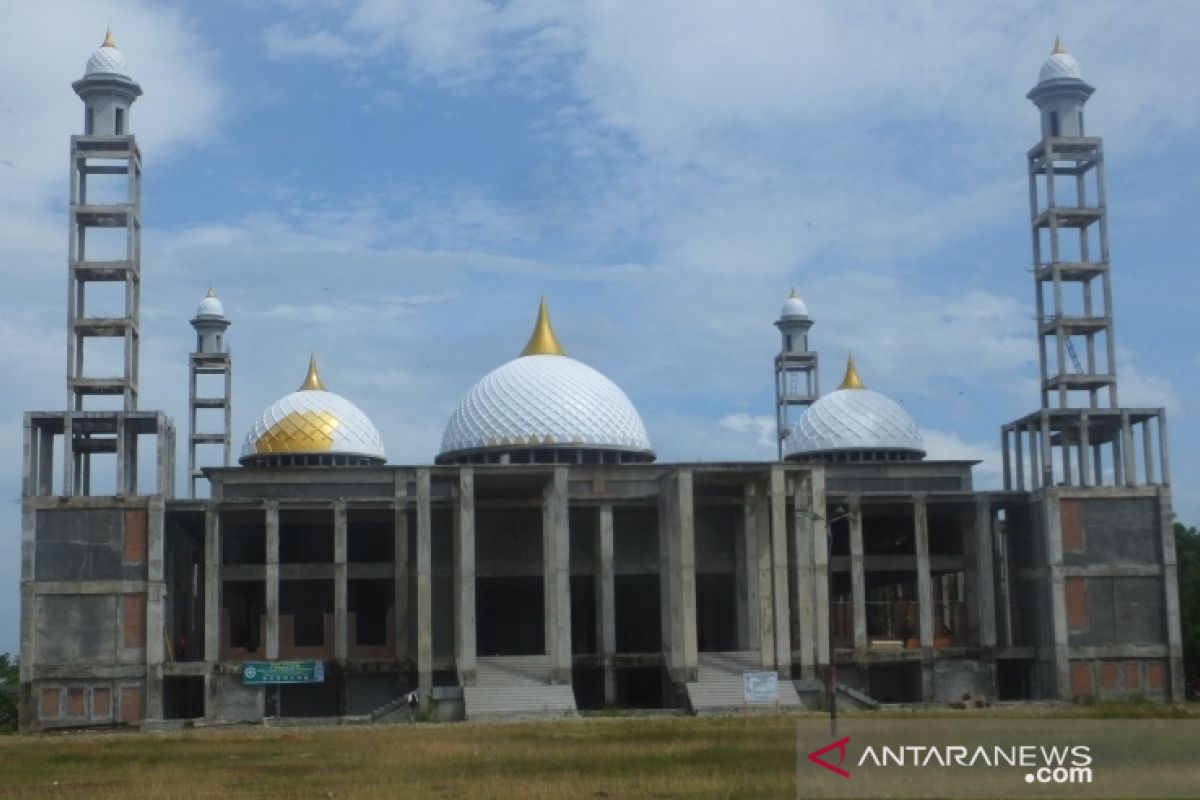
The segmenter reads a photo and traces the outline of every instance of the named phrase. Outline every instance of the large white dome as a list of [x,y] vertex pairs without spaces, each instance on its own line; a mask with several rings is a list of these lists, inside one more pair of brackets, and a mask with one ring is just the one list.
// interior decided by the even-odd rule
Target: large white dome
[[85,68],[85,75],[102,74],[112,74],[127,78],[131,78],[129,65],[121,51],[117,49],[109,32],[100,48],[93,52],[88,61]]
[[823,396],[810,406],[795,424],[785,442],[785,456],[799,456],[853,451],[877,453],[898,452],[920,457],[924,455],[924,445],[916,424],[903,408],[885,395],[864,388],[851,359],[841,388]]
[[472,387],[448,423],[442,442],[441,455],[462,451],[518,446],[578,446],[649,451],[651,444],[639,415],[623,391],[605,376],[587,365],[562,355],[526,355],[513,360],[492,371]]
[[300,389],[279,399],[264,411],[251,427],[244,441],[240,460],[245,463],[267,457],[299,454],[355,457],[381,463],[386,459],[380,434],[368,417],[356,406],[344,397],[326,390],[317,373],[315,359],[310,364],[309,374]]
[[550,325],[544,299],[534,332],[522,355],[490,372],[470,389],[445,428],[439,460],[476,451],[552,447],[631,451],[653,458],[652,447],[639,414],[621,389],[597,370],[564,355]]

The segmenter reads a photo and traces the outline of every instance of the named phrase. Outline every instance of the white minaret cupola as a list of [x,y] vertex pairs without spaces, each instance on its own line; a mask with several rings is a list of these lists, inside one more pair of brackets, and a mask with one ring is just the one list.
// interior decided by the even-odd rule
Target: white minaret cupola
[[231,323],[228,318],[224,315],[223,306],[217,298],[211,287],[197,308],[196,316],[190,322],[197,333],[196,353],[217,354],[226,352],[224,338],[224,333]]
[[819,394],[817,371],[817,354],[809,350],[808,334],[813,324],[805,304],[793,289],[784,304],[779,319],[774,323],[782,335],[781,349],[775,360],[778,457],[782,460],[785,448],[784,443],[792,428],[788,415],[789,407],[796,406],[806,408],[816,401]]
[[1085,136],[1084,115],[1084,105],[1095,89],[1084,81],[1079,66],[1074,57],[1067,53],[1057,36],[1052,52],[1041,66],[1038,84],[1027,94],[1027,98],[1036,104],[1041,113],[1042,132],[1043,138],[1075,138]]
[[129,120],[131,104],[143,93],[140,85],[130,77],[129,67],[122,53],[116,48],[111,31],[107,31],[103,44],[89,57],[84,76],[73,83],[72,87],[85,104],[84,135],[121,136],[128,135],[131,129]]

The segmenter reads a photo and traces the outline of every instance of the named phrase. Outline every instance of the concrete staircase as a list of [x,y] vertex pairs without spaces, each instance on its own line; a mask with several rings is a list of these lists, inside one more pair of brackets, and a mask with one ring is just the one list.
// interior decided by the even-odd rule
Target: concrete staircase
[[476,660],[476,685],[463,687],[465,717],[469,720],[500,720],[575,717],[578,713],[572,686],[565,684],[549,684],[549,657],[544,655],[512,656],[481,657]]
[[[700,653],[698,657],[698,681],[686,683],[689,703],[694,714],[703,715],[741,712],[745,708],[752,711],[776,711],[777,704],[773,702],[744,703],[743,672],[762,671],[760,654],[755,650],[742,652]],[[804,709],[791,680],[779,679],[778,684],[778,710],[783,711],[796,711]]]

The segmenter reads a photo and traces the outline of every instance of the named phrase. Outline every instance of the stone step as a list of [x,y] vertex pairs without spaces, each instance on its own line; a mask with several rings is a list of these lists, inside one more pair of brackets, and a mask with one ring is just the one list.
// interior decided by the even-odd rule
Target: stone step
[[799,710],[803,707],[795,688],[789,680],[778,680],[778,702],[746,703],[744,699],[743,673],[763,671],[761,665],[761,655],[756,651],[736,651],[720,653],[703,653],[698,656],[697,681],[686,684],[689,703],[694,714],[733,713],[745,709],[758,711]]
[[527,719],[553,717],[576,717],[578,713],[572,686],[563,684],[534,686],[467,686],[463,690],[465,718],[471,720]]

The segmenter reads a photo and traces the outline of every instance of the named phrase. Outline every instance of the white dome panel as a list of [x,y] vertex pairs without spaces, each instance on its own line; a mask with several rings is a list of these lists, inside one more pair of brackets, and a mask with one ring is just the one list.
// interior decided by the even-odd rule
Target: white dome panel
[[601,373],[582,363],[563,355],[525,355],[502,365],[481,379],[468,393],[449,421],[442,440],[441,454],[488,448],[549,445],[593,447],[650,451],[651,445],[640,416],[623,391]]
[[124,56],[116,47],[108,46],[102,46],[95,51],[89,59],[85,68],[85,75],[102,74],[113,74],[127,78],[131,78],[129,66]]
[[900,450],[924,452],[924,446],[916,424],[904,409],[885,395],[866,389],[840,389],[823,396],[807,410],[796,423],[785,442],[785,456],[843,450]]
[[1070,54],[1063,52],[1054,52],[1042,64],[1039,75],[1039,83],[1057,79],[1071,79],[1082,80],[1081,70],[1077,62]]
[[807,317],[808,313],[806,305],[797,295],[794,294],[786,300],[781,312],[781,318]]
[[196,317],[224,317],[223,305],[214,295],[210,294],[201,301],[196,312]]

